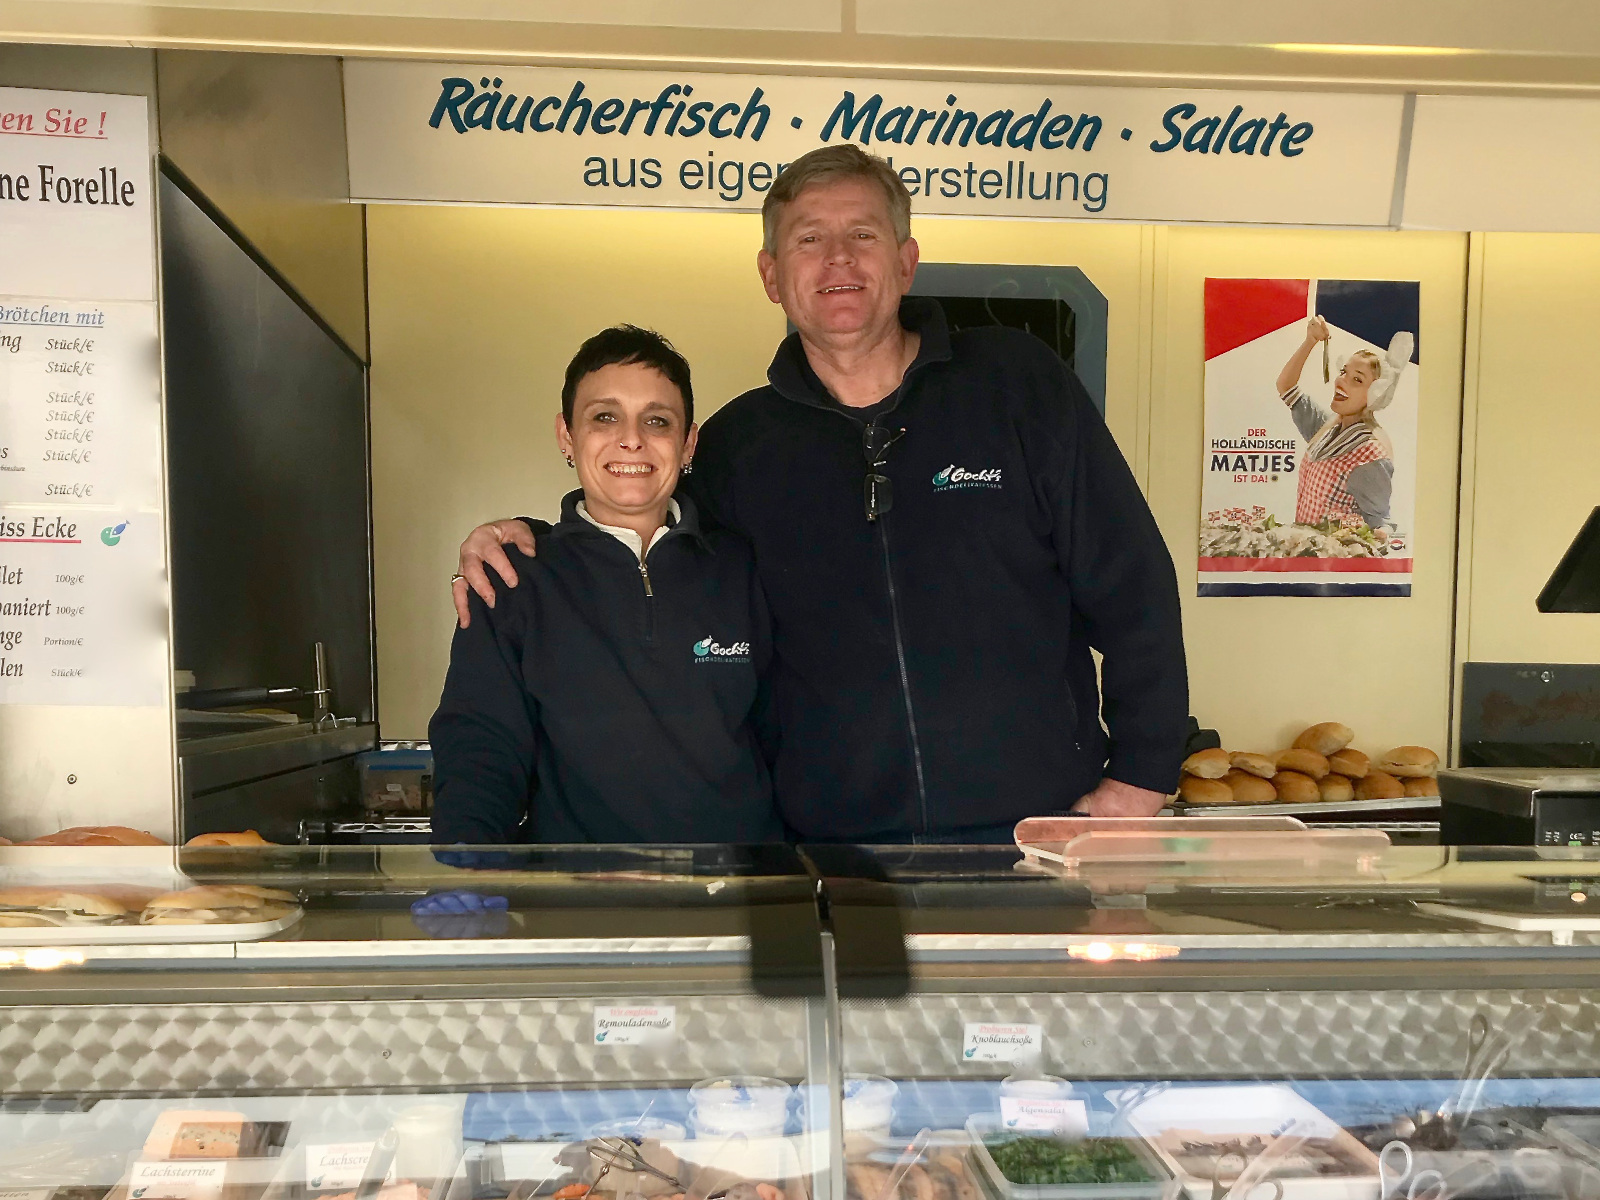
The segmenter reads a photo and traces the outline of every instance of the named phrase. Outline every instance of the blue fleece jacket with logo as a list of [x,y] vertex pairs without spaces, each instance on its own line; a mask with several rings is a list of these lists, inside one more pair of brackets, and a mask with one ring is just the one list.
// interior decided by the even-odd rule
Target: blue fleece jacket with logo
[[575,491],[564,499],[561,523],[540,535],[536,560],[509,549],[520,583],[511,589],[493,575],[497,599],[492,610],[473,594],[470,626],[455,632],[446,683],[429,731],[435,760],[434,840],[438,843],[758,843],[784,840],[760,733],[766,699],[763,676],[770,659],[769,619],[748,546],[730,532],[702,530],[693,501],[681,495],[679,522],[655,539],[642,564],[620,540],[580,517]]
[[[778,807],[801,837],[870,839],[886,832],[944,832],[1066,810],[1104,776],[1163,792],[1176,787],[1187,726],[1187,681],[1176,578],[1170,555],[1133,475],[1078,379],[1042,341],[1005,327],[950,333],[936,301],[912,298],[902,304],[901,322],[921,335],[920,351],[899,388],[870,418],[901,434],[876,470],[892,482],[893,508],[875,522],[865,518],[863,423],[826,394],[805,362],[797,334],[782,343],[763,386],[736,398],[704,423],[689,488],[712,520],[750,541],[774,623],[773,695],[781,737],[773,771]],[[1098,685],[1091,647],[1104,656]]]

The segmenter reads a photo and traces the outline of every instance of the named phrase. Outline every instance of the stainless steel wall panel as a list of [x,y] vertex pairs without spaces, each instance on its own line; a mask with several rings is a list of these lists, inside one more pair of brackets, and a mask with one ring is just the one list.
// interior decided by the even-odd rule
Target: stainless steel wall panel
[[1011,1064],[963,1061],[963,1027],[968,1021],[1041,1025],[1047,1069],[1073,1078],[1384,1077],[1456,1075],[1467,1055],[1467,1029],[1474,1013],[1482,1010],[1497,1029],[1515,1003],[1544,1004],[1547,1010],[1507,1063],[1503,1075],[1590,1072],[1600,1055],[1600,997],[1583,990],[1426,990],[1264,991],[1227,992],[923,993],[898,1001],[845,1001],[842,1007],[844,1070],[899,1078],[998,1077],[1011,1073]]
[[[130,1005],[19,1006],[0,1010],[0,1074],[6,1096],[93,1093],[317,1092],[356,1089],[478,1088],[693,1081],[721,1073],[754,1073],[800,1080],[808,1069],[806,1004],[741,996],[651,996],[623,995],[582,999]],[[596,1004],[669,1003],[676,1006],[677,1038],[663,1047],[595,1045],[591,1029]]]

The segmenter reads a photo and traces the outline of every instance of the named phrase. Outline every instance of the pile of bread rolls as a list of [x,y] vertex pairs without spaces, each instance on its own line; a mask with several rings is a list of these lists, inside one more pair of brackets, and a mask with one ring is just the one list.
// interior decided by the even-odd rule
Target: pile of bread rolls
[[1411,797],[1437,797],[1438,754],[1422,746],[1399,746],[1374,759],[1349,747],[1355,736],[1350,728],[1336,721],[1314,725],[1302,732],[1290,748],[1271,754],[1206,749],[1191,755],[1184,763],[1178,797],[1192,805],[1340,802],[1356,800],[1395,800]]

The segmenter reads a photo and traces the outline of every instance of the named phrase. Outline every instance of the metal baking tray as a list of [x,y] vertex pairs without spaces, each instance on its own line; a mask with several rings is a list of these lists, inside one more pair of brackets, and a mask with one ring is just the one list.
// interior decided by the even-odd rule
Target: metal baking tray
[[1438,810],[1441,802],[1440,797],[1404,797],[1399,799],[1362,801],[1243,804],[1237,803],[1214,805],[1192,805],[1179,800],[1173,801],[1171,807],[1176,815],[1285,815],[1294,816],[1336,814],[1360,815],[1375,812]]

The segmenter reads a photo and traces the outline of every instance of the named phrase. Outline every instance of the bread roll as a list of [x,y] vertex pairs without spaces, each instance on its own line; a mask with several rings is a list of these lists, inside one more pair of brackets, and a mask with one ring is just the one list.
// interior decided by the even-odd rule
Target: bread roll
[[37,886],[25,886],[0,889],[0,926],[12,928],[111,924],[125,919],[131,915],[131,909],[114,898],[91,891]]
[[1310,727],[1302,732],[1293,743],[1294,748],[1310,750],[1320,755],[1327,756],[1347,747],[1354,738],[1353,732],[1349,727],[1337,722],[1325,722]]
[[1291,770],[1285,770],[1277,773],[1271,782],[1275,790],[1278,800],[1285,803],[1297,803],[1314,802],[1320,799],[1320,793],[1317,781],[1307,775]]
[[1209,779],[1185,774],[1180,783],[1179,795],[1186,803],[1198,805],[1229,804],[1234,800],[1232,791],[1227,784],[1217,779]]
[[249,923],[273,921],[290,914],[295,908],[291,893],[253,886],[219,886],[194,887],[156,897],[150,901],[140,915],[140,923],[144,925]]
[[1276,763],[1270,756],[1246,752],[1236,752],[1231,757],[1231,764],[1233,768],[1270,780],[1277,771]]
[[1354,799],[1354,786],[1349,778],[1341,774],[1331,773],[1318,782],[1320,798],[1323,802],[1336,803],[1348,802]]
[[1220,779],[1230,768],[1229,754],[1221,749],[1212,748],[1199,751],[1189,756],[1184,762],[1182,768],[1183,772],[1200,779],[1211,780]]
[[1437,776],[1439,757],[1434,751],[1418,746],[1402,746],[1392,749],[1381,756],[1376,765],[1380,769],[1396,777],[1416,778]]
[[1406,778],[1402,780],[1405,797],[1438,797],[1440,794],[1436,778],[1425,776]]
[[1277,793],[1271,782],[1256,775],[1238,770],[1231,770],[1223,780],[1231,790],[1234,802],[1252,804],[1277,802]]
[[1280,752],[1276,757],[1275,762],[1279,770],[1287,770],[1306,775],[1317,781],[1329,774],[1328,760],[1318,752],[1302,748],[1292,748]]
[[27,846],[61,845],[74,846],[165,846],[169,843],[146,832],[123,826],[93,826],[89,827],[73,827],[20,843]]
[[1356,798],[1362,800],[1387,800],[1403,798],[1405,789],[1398,779],[1382,770],[1374,769],[1354,784]]
[[216,832],[197,835],[184,844],[189,847],[220,847],[269,846],[275,844],[265,840],[256,830],[248,830],[241,832]]
[[1364,777],[1370,769],[1370,761],[1367,755],[1357,750],[1346,748],[1328,756],[1330,771],[1351,779],[1359,779]]

